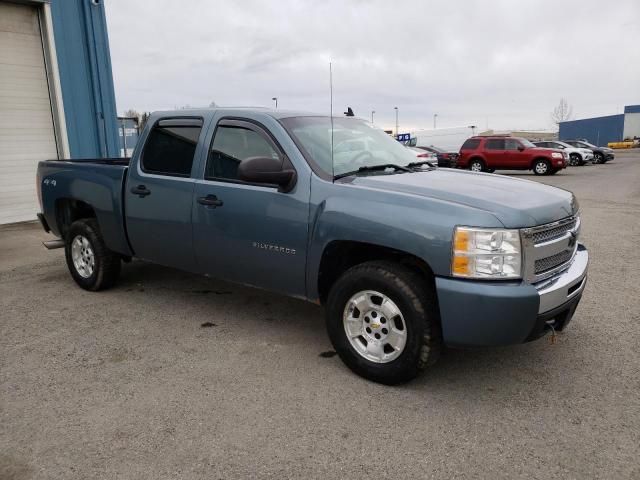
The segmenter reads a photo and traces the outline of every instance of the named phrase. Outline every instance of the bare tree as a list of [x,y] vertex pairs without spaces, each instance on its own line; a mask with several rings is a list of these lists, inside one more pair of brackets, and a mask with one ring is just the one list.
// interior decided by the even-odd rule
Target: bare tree
[[134,118],[138,119],[140,116],[139,112],[133,109],[130,109],[126,111],[125,110],[124,115],[125,117]]
[[553,110],[551,114],[551,118],[555,124],[566,121],[570,119],[572,115],[572,107],[570,106],[565,98],[561,98],[559,104]]

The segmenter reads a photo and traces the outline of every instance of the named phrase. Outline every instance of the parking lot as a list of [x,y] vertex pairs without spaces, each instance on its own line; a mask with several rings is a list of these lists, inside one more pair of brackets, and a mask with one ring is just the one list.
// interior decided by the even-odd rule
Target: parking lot
[[538,177],[527,171],[513,175],[573,190],[582,205],[582,238],[591,254],[590,279],[575,318],[554,345],[547,338],[518,347],[447,351],[432,369],[408,385],[388,387],[368,382],[350,372],[334,354],[325,331],[322,308],[305,302],[136,261],[124,267],[120,283],[111,290],[92,294],[77,287],[68,273],[62,250],[46,251],[39,242],[50,238],[35,224],[0,227],[0,479],[63,478],[379,478],[640,478],[640,186],[640,150],[621,152],[610,164],[568,168],[554,176]]

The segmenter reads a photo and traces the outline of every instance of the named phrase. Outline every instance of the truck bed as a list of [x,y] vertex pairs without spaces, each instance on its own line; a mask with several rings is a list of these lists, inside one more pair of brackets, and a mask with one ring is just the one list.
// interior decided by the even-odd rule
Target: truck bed
[[124,219],[123,191],[130,159],[126,158],[89,158],[85,159],[69,159],[41,161],[38,166],[39,186],[41,190],[43,213],[50,228],[55,235],[62,236],[62,232],[58,229],[57,213],[63,204],[70,199],[86,203],[93,209],[100,225],[106,245],[112,250],[125,255],[131,255],[130,247],[127,240]]

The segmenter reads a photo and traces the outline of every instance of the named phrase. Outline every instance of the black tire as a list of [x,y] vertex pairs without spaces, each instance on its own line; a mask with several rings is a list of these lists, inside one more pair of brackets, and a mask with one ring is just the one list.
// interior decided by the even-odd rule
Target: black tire
[[550,175],[554,175],[559,172],[560,169],[551,169],[548,174]]
[[495,171],[495,169],[493,168],[487,168],[486,171],[488,173],[494,173]]
[[[121,259],[119,255],[109,250],[105,245],[103,240],[96,219],[82,219],[73,222],[66,235],[65,242],[65,254],[67,265],[72,277],[79,286],[85,290],[94,291],[102,290],[111,287],[117,281],[121,267]],[[72,245],[77,236],[87,240],[94,259],[92,271],[87,277],[88,271],[84,274],[78,269],[74,263],[72,251]]]
[[[469,170],[474,171],[480,172],[484,172],[486,171],[486,167],[485,163],[482,159],[476,158],[474,158],[470,160],[469,165]],[[474,169],[474,165],[477,165],[476,169]]]
[[[434,363],[439,355],[442,341],[440,331],[436,296],[434,292],[417,273],[399,264],[379,261],[364,263],[351,268],[341,276],[331,288],[326,305],[326,320],[329,337],[336,351],[344,363],[353,371],[364,378],[387,385],[399,384],[413,379],[421,370]],[[398,357],[386,363],[377,363],[366,358],[356,351],[346,334],[343,319],[344,313],[352,296],[367,290],[372,290],[386,296],[394,302],[400,311],[406,326],[406,344]]]
[[578,153],[574,153],[570,155],[569,165],[571,166],[575,166],[584,165],[584,161],[583,163],[582,158]]
[[551,166],[550,162],[544,159],[538,159],[533,162],[532,169],[535,175],[548,175],[551,170]]
[[605,162],[604,157],[602,153],[597,152],[595,153],[594,154],[594,163],[598,164],[602,164]]

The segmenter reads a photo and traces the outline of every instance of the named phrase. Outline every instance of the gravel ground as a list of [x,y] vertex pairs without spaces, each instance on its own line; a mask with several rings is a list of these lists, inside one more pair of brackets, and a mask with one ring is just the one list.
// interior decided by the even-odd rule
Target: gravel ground
[[[509,348],[446,351],[438,365],[417,380],[400,387],[384,387],[354,376],[331,351],[320,306],[140,262],[125,267],[118,287],[102,293],[87,293],[74,285],[65,267],[62,250],[45,251],[39,242],[48,238],[35,224],[0,228],[0,479],[184,478],[541,478],[640,478],[640,253],[640,151],[628,151],[607,165],[576,167],[538,180],[575,191],[583,208],[583,239],[591,253],[590,279],[574,320],[554,346],[547,339]],[[519,173],[517,177],[534,179],[533,175]]]

